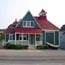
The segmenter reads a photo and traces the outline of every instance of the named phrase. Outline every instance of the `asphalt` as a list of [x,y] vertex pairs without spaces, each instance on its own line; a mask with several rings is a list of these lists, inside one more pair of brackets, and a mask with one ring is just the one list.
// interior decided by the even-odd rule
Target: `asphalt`
[[1,49],[0,52],[0,65],[56,65],[54,64],[59,65],[65,65],[65,50],[9,50]]
[[1,49],[0,52],[0,57],[6,56],[4,57],[11,56],[9,57],[14,56],[14,57],[17,56],[15,57],[20,56],[18,57],[23,56],[35,56],[33,57],[38,56],[51,57],[56,57],[60,56],[61,57],[65,57],[65,50],[9,50]]

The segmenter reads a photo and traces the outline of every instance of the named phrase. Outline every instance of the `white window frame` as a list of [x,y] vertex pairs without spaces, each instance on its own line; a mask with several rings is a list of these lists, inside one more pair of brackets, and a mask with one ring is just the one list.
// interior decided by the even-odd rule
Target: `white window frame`
[[13,34],[9,34],[9,40],[13,40]]
[[[19,40],[22,40],[24,38],[22,38],[22,34],[19,34]],[[21,39],[20,39],[20,38],[21,38]]]
[[27,35],[25,33],[23,36],[23,40],[25,40],[24,37],[25,37],[27,41]]
[[[33,21],[23,21],[23,27],[30,27],[34,28],[34,22]],[[24,25],[24,22],[26,22],[26,25]],[[33,26],[30,24],[33,22]],[[29,26],[28,24],[29,22]]]

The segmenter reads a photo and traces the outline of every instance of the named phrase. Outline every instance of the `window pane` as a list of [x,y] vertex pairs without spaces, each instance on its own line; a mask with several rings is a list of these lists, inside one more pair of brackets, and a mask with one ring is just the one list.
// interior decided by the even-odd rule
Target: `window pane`
[[36,35],[36,41],[40,41],[40,35]]
[[27,21],[27,26],[30,26],[30,21]]
[[23,24],[23,26],[26,26],[26,21],[24,21]]
[[10,40],[13,40],[13,34],[10,34]]
[[34,26],[33,21],[31,21],[31,26]]
[[27,40],[27,35],[24,34],[23,36],[23,40]]
[[16,34],[16,40],[19,40],[19,34]]
[[20,33],[19,38],[21,41],[22,39],[22,35]]

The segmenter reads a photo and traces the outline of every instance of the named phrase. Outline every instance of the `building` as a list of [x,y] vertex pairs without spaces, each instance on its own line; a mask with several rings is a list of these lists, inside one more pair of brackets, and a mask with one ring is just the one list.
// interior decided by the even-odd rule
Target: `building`
[[24,17],[23,18],[23,19],[18,20],[20,21],[15,20],[12,24],[10,24],[6,30],[6,42],[9,42],[14,44],[29,45],[35,45],[33,46],[48,44],[46,43],[50,43],[54,45],[59,45],[59,28],[57,27],[53,24],[47,20],[47,15],[46,17],[47,12],[42,9],[42,10],[39,14],[39,16],[33,16],[30,12],[29,10]]
[[5,41],[5,29],[0,29],[0,46],[4,45]]
[[65,49],[65,25],[63,25],[60,30],[60,47],[61,49]]

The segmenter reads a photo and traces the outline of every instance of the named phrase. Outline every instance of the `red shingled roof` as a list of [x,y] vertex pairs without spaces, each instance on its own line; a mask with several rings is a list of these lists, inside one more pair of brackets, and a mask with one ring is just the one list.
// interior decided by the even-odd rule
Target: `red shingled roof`
[[59,28],[54,25],[46,19],[46,16],[42,16],[38,17],[35,17],[36,20],[39,24],[41,29],[44,29],[47,30],[45,29],[50,30],[59,30]]
[[[47,20],[46,15],[46,11],[45,11],[42,9],[43,10],[39,13],[42,13],[41,16],[37,17],[38,16],[34,17],[36,21],[37,23],[38,21],[38,23],[40,27],[41,28],[28,28],[16,27],[16,26],[18,23],[16,18],[14,22],[12,23],[14,24],[9,25],[6,31],[6,33],[16,33],[14,32],[23,33],[27,33],[31,34],[40,33],[43,31],[41,30],[58,30],[60,29]],[[45,16],[44,14],[45,13]],[[43,15],[44,15],[44,16],[43,17]]]
[[15,21],[11,24],[9,25],[5,32],[8,33],[15,33],[15,28],[18,22],[17,23],[17,19],[15,19]]
[[15,33],[15,29],[11,28],[8,28],[8,30],[7,28],[5,32],[8,33]]
[[16,33],[23,33],[32,34],[36,34],[34,33],[39,34],[41,33],[41,29],[37,28],[25,28],[17,27],[15,30]]

